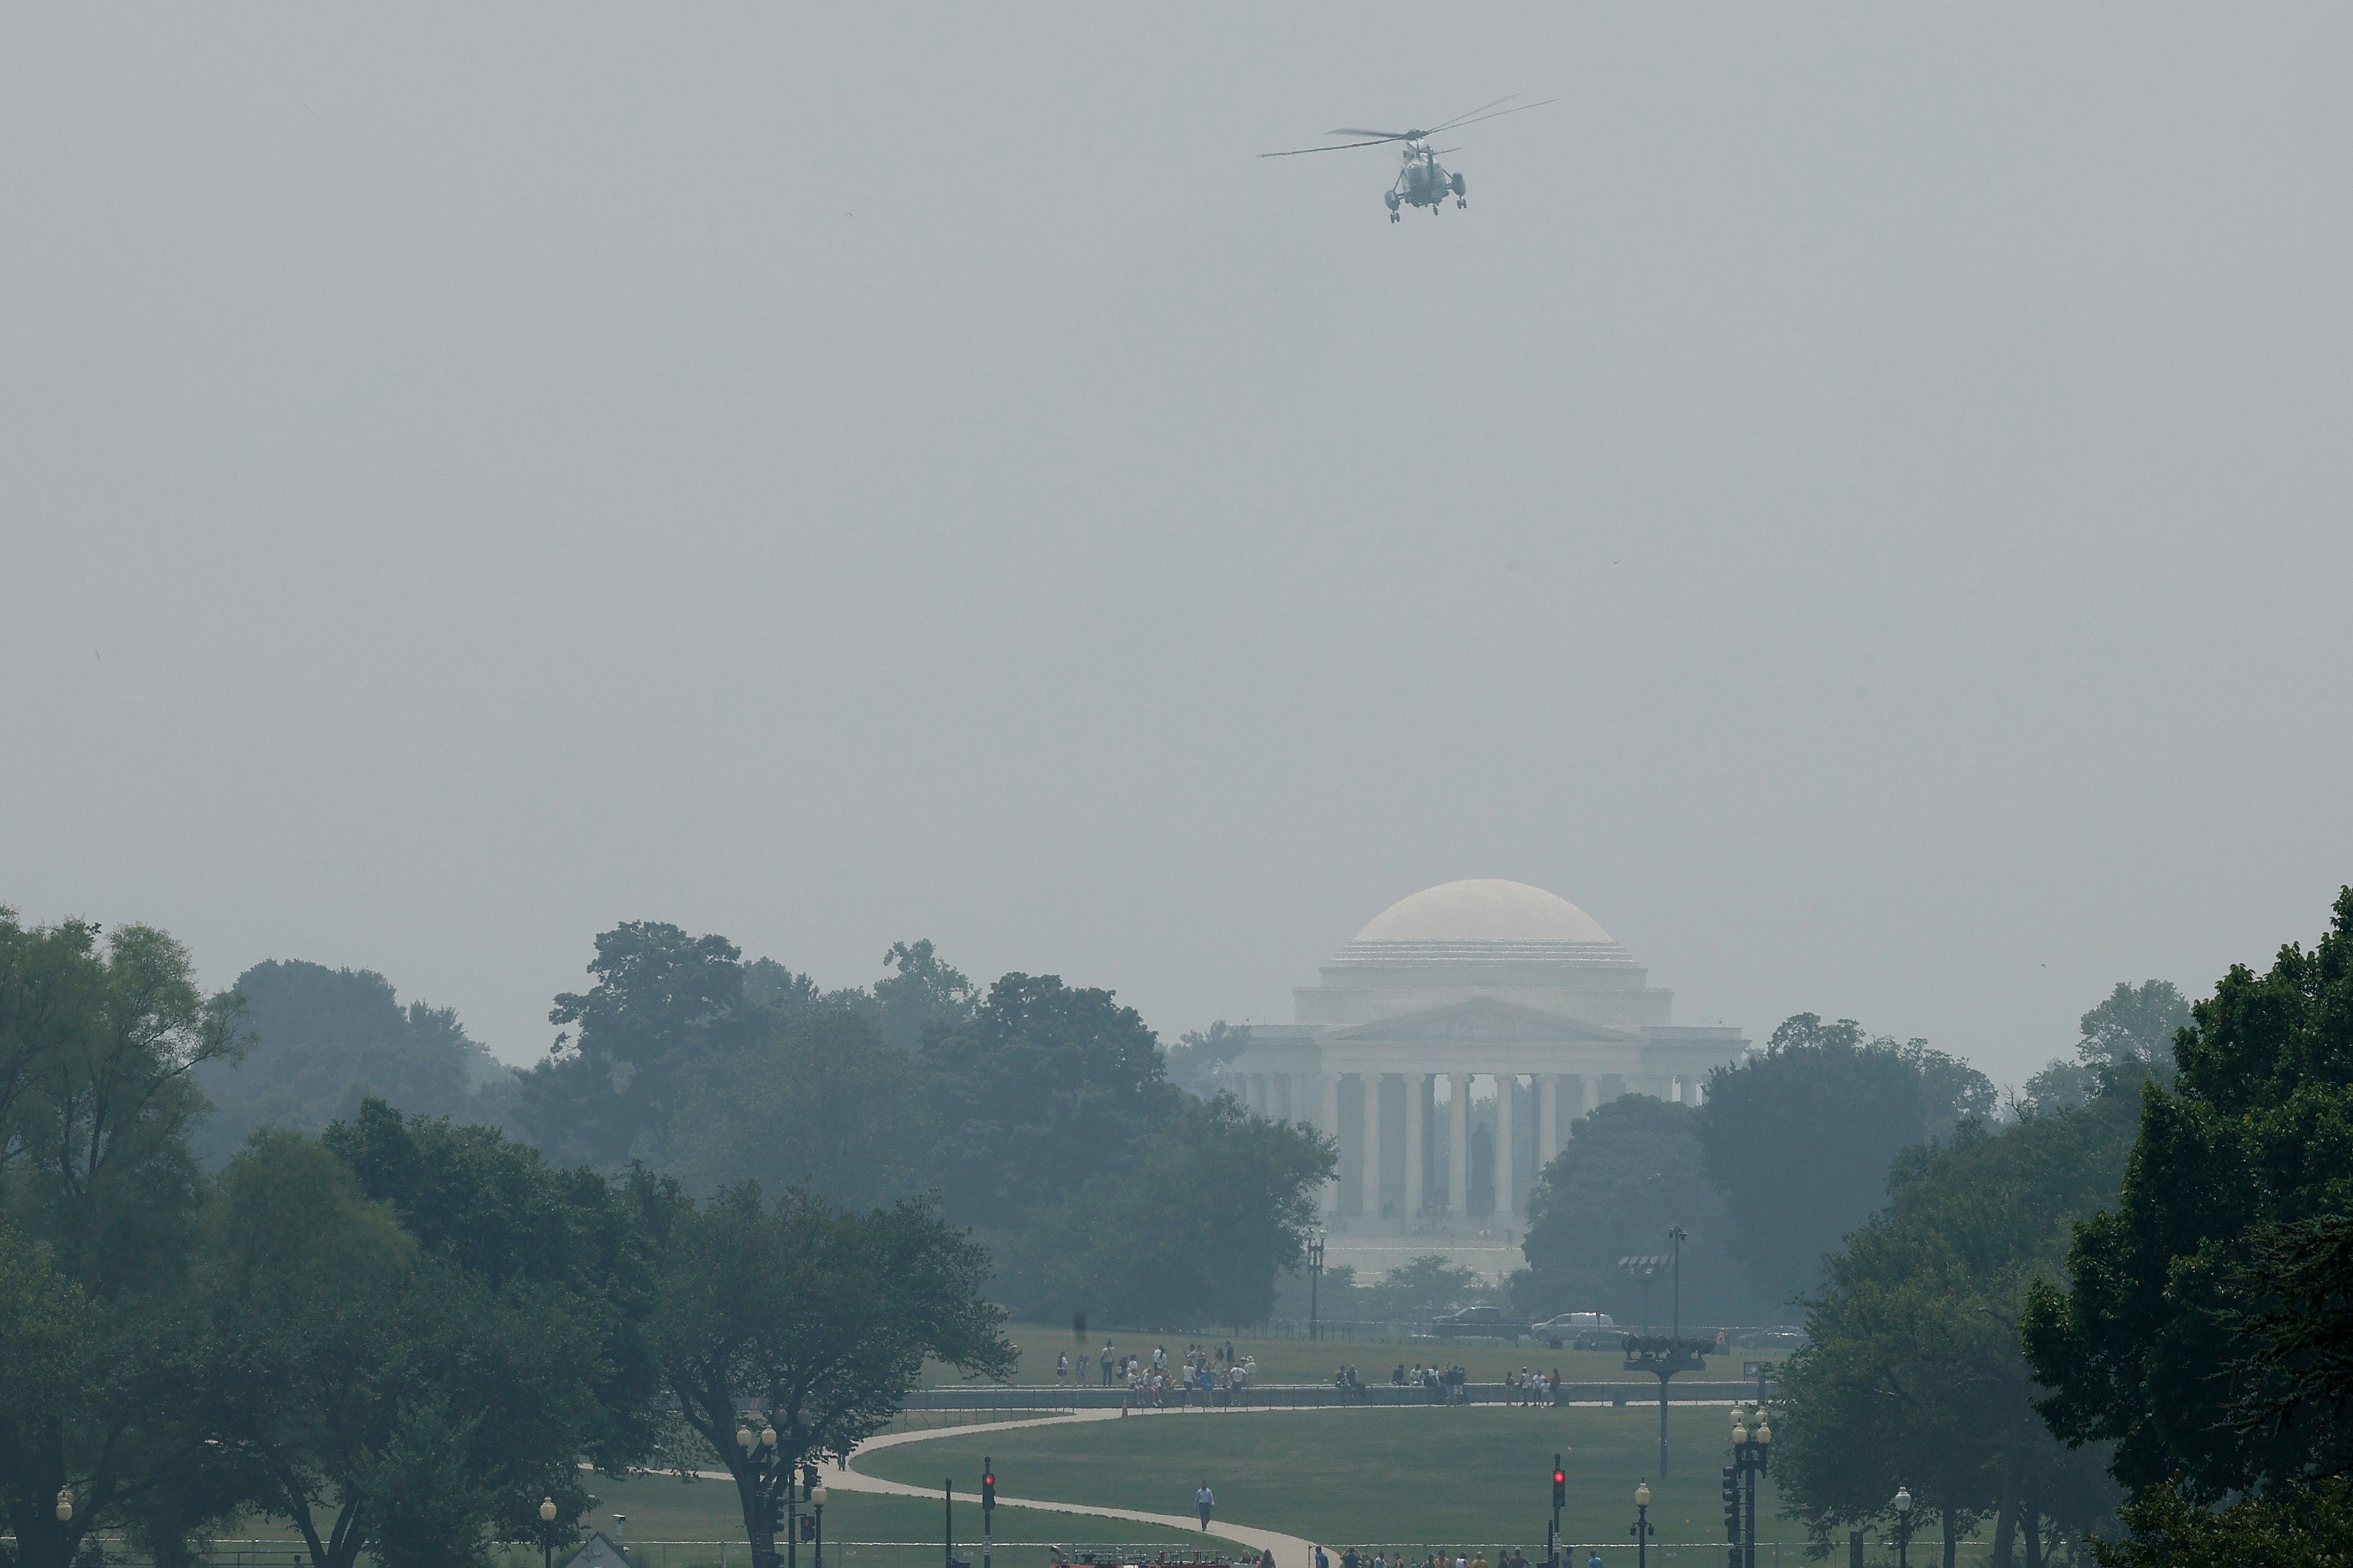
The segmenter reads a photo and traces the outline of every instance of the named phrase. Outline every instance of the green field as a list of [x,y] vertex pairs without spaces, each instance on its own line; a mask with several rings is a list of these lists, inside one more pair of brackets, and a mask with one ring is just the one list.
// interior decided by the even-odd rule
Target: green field
[[[1496,1381],[1507,1371],[1559,1368],[1565,1382],[1653,1381],[1647,1373],[1625,1372],[1619,1352],[1555,1352],[1532,1346],[1444,1343],[1426,1341],[1323,1342],[1223,1336],[1204,1344],[1232,1344],[1238,1355],[1256,1356],[1261,1383],[1328,1383],[1339,1364],[1354,1364],[1366,1383],[1387,1383],[1395,1365],[1419,1363],[1462,1365],[1476,1381]],[[1021,1350],[1020,1364],[1008,1382],[1023,1386],[1054,1385],[1056,1355],[1067,1351],[1074,1363],[1082,1350],[1092,1359],[1109,1338],[1119,1352],[1138,1353],[1148,1361],[1154,1346],[1166,1346],[1174,1363],[1189,1342],[1185,1335],[1094,1331],[1084,1345],[1074,1343],[1068,1325],[1010,1323],[1005,1332]],[[1738,1381],[1744,1359],[1774,1359],[1735,1350],[1711,1362],[1705,1378]],[[927,1386],[953,1386],[965,1380],[951,1369],[934,1364],[925,1370]]]
[[[585,1525],[611,1531],[613,1513],[628,1515],[627,1536],[632,1542],[731,1542],[740,1550],[744,1537],[733,1484],[650,1476],[621,1480],[595,1476],[588,1484],[599,1501]],[[917,1554],[927,1568],[939,1561],[944,1521],[941,1501],[848,1491],[831,1489],[823,1521],[828,1544],[828,1568],[833,1568],[832,1542],[925,1542],[928,1555]],[[1039,1542],[1149,1540],[1208,1548],[1216,1543],[1193,1532],[1158,1531],[1147,1527],[1044,1511],[1000,1507],[995,1513],[997,1537],[1007,1542]],[[959,1556],[967,1556],[962,1546],[980,1535],[976,1464],[959,1477],[955,1520]],[[997,1562],[1017,1567],[1043,1561],[1043,1552],[999,1552]],[[921,1484],[935,1485],[954,1470],[913,1477]],[[930,1455],[938,1444],[913,1445],[915,1455]],[[691,1560],[687,1554],[672,1554],[672,1567]],[[876,1554],[860,1552],[860,1564]]]
[[[1681,1458],[1673,1479],[1658,1477],[1656,1404],[1620,1410],[1594,1406],[1532,1410],[1503,1406],[1368,1408],[1320,1411],[1157,1415],[942,1438],[879,1451],[857,1465],[887,1479],[922,1482],[949,1474],[977,1474],[983,1454],[993,1456],[1000,1490],[1009,1496],[1184,1513],[1202,1479],[1216,1490],[1221,1518],[1331,1542],[1520,1543],[1540,1552],[1546,1532],[1552,1453],[1567,1449],[1569,1500],[1563,1529],[1572,1541],[1626,1542],[1636,1482],[1650,1478],[1661,1542],[1721,1540],[1717,1468],[1725,1462],[1726,1410],[1719,1406],[1677,1407],[1670,1418]],[[1795,1543],[1802,1533],[1786,1524],[1778,1532]]]

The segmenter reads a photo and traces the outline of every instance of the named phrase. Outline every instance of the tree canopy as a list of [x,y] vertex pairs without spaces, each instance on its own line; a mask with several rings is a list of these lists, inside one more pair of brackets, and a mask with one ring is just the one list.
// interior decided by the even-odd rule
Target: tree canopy
[[207,1061],[195,1069],[195,1082],[214,1107],[193,1141],[200,1158],[217,1168],[255,1129],[267,1125],[315,1133],[335,1119],[352,1117],[371,1095],[408,1112],[496,1125],[506,1125],[512,1113],[513,1074],[468,1035],[452,1009],[399,1001],[392,984],[377,972],[272,960],[249,967],[236,983],[254,1046],[241,1059]]
[[2346,1212],[2353,1198],[2353,888],[2337,898],[2330,926],[2310,952],[2291,942],[2264,974],[2233,965],[2178,1039],[2176,1082],[2141,1087],[2137,1131],[2116,1204],[2075,1228],[2065,1282],[2039,1286],[2026,1318],[2026,1343],[2038,1376],[2053,1391],[2041,1406],[2053,1431],[2068,1440],[2116,1442],[2117,1478],[2138,1489],[2175,1480],[2190,1505],[2337,1472],[2345,1451],[2334,1421],[2311,1411],[2272,1421],[2243,1419],[2249,1385],[2269,1386],[2247,1331],[2283,1283],[2253,1266],[2266,1239]]
[[1711,1073],[1697,1128],[1710,1184],[1721,1194],[1732,1222],[1728,1247],[1758,1295],[1769,1303],[1788,1303],[1811,1291],[1820,1279],[1821,1260],[1881,1203],[1886,1172],[1899,1151],[1948,1134],[1964,1118],[1989,1116],[1996,1106],[1994,1087],[1981,1072],[1921,1041],[1867,1037],[1852,1019],[1826,1024],[1817,1015],[1802,1013],[1778,1026],[1762,1050]]
[[[1527,1200],[1527,1229],[1523,1248],[1530,1267],[1513,1277],[1514,1303],[1535,1318],[1572,1310],[1604,1310],[1627,1326],[1640,1323],[1643,1300],[1641,1287],[1617,1265],[1626,1255],[1666,1253],[1668,1230],[1680,1224],[1690,1237],[1682,1247],[1684,1322],[1743,1322],[1764,1310],[1735,1267],[1729,1248],[1732,1224],[1724,1197],[1709,1184],[1697,1109],[1643,1096],[1629,1096],[1604,1103],[1572,1123],[1567,1143],[1541,1173]],[[1652,1285],[1652,1321],[1664,1325],[1669,1315],[1668,1287]]]
[[1012,1368],[1013,1352],[999,1331],[1002,1314],[978,1296],[990,1270],[987,1254],[921,1200],[853,1215],[797,1188],[767,1200],[754,1181],[733,1184],[700,1205],[677,1182],[640,1171],[630,1179],[632,1199],[657,1256],[659,1291],[652,1334],[680,1429],[669,1451],[681,1472],[719,1461],[732,1475],[756,1564],[774,1562],[773,1545],[765,1524],[776,1472],[757,1474],[735,1437],[744,1412],[759,1410],[779,1436],[775,1448],[787,1476],[802,1459],[845,1455],[892,1416],[930,1358],[977,1376],[1000,1377]]
[[2018,1323],[2031,1286],[2061,1271],[2073,1218],[2090,1214],[2116,1193],[2131,1132],[2130,1105],[2115,1100],[2098,1107],[2034,1114],[2002,1129],[1965,1121],[1945,1143],[1918,1145],[1898,1156],[1887,1178],[1888,1202],[1829,1258],[1826,1282],[1807,1305],[1808,1345],[1784,1365],[1775,1409],[1777,1471],[1785,1502],[1824,1546],[1847,1529],[1886,1520],[1898,1485],[1910,1487],[1922,1514],[1938,1520],[1951,1562],[1956,1542],[1983,1520],[1993,1523],[1996,1563],[2008,1564],[2023,1541],[2028,1563],[2039,1568],[2050,1539],[2080,1533],[2104,1516],[2118,1496],[2102,1470],[2105,1453],[2065,1448],[2046,1433],[2031,1404],[2036,1384],[2021,1347]]
[[2139,1083],[2153,1077],[2170,1083],[2174,1068],[2174,1042],[2179,1031],[2189,1023],[2189,1003],[2170,982],[2149,980],[2137,986],[2119,982],[2108,998],[2082,1016],[2074,1059],[2054,1059],[2024,1086],[2028,1105],[2047,1110],[2082,1105],[2105,1092],[2137,1092]]
[[1090,1172],[1126,1165],[1146,1138],[1171,1121],[1180,1096],[1166,1079],[1156,1038],[1134,1009],[1118,1004],[1109,990],[1068,987],[1059,976],[1009,973],[997,982],[969,1024],[929,1039],[922,1049],[928,1099],[937,1121],[937,1171],[952,1217],[991,1229],[1011,1228],[1030,1208],[1058,1201],[1074,1190]]
[[1163,1129],[1147,1136],[1131,1163],[1092,1174],[1061,1205],[1034,1216],[1032,1230],[1013,1250],[1018,1281],[1031,1316],[1082,1311],[1114,1321],[1159,1324],[1217,1322],[1239,1327],[1261,1321],[1272,1312],[1278,1277],[1299,1267],[1316,1221],[1318,1193],[1337,1165],[1335,1141],[1308,1128],[1250,1115],[1229,1095],[1211,1101],[1187,1100]]

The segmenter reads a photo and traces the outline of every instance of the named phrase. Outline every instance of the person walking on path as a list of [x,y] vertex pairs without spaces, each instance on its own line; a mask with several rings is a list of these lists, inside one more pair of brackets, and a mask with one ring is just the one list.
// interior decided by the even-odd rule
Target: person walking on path
[[1206,1532],[1210,1523],[1214,1500],[1213,1492],[1205,1479],[1197,1492],[1196,1504],[1201,1529]]

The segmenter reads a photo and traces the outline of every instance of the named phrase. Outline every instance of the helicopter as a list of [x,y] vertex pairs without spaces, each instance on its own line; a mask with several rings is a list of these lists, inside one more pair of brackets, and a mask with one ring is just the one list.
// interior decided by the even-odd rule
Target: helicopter
[[1435,216],[1450,194],[1458,208],[1467,207],[1467,184],[1461,173],[1447,171],[1436,159],[1458,148],[1431,149],[1430,139],[1468,125],[1559,101],[1556,98],[1508,109],[1501,108],[1521,95],[1514,93],[1430,128],[1391,132],[1360,128],[1338,128],[1324,134],[1358,136],[1369,139],[1335,145],[1258,154],[1261,158],[1283,157],[1402,142],[1402,171],[1384,197],[1392,224],[1400,221],[1402,205],[1427,206]]

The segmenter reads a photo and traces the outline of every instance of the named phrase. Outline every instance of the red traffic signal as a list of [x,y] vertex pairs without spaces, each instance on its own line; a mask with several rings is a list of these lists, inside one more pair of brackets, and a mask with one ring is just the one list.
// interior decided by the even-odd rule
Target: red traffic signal
[[995,1494],[996,1485],[992,1463],[985,1459],[985,1468],[981,1487],[981,1504],[985,1511],[993,1510],[996,1503]]

